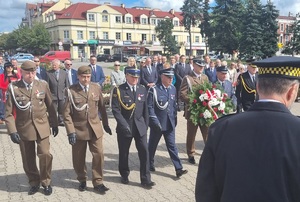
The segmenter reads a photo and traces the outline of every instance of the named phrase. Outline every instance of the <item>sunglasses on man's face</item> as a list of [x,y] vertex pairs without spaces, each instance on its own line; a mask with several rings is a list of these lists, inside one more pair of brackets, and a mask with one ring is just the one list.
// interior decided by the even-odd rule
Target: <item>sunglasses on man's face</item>
[[73,64],[67,64],[65,65],[71,66]]
[[38,60],[34,60],[34,62],[41,62]]
[[116,64],[115,64],[114,66],[121,66]]

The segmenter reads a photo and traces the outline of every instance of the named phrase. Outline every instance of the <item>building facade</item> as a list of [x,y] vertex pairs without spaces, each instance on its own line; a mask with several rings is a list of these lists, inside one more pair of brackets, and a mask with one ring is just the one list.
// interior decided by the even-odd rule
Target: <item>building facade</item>
[[[112,54],[117,53],[146,55],[159,54],[163,54],[163,48],[158,40],[156,36],[155,27],[162,20],[171,19],[174,26],[172,33],[178,45],[179,50],[179,54],[183,54],[188,55],[190,51],[189,39],[189,35],[182,24],[183,17],[181,12],[177,12],[172,9],[169,11],[162,11],[158,9],[152,9],[148,7],[139,7],[127,8],[123,3],[119,6],[114,6],[109,3],[99,4],[80,3],[72,4],[67,0],[59,0],[57,3],[44,3],[49,7],[42,12],[38,3],[36,7],[30,4],[31,12],[28,8],[25,13],[32,13],[34,7],[38,13],[39,9],[41,12],[32,17],[31,21],[38,20],[44,23],[51,36],[52,41],[51,50],[70,50],[73,59],[84,57],[88,57],[92,54]],[[200,28],[197,26],[192,28],[192,55],[201,55],[205,54],[205,44],[200,33]]]

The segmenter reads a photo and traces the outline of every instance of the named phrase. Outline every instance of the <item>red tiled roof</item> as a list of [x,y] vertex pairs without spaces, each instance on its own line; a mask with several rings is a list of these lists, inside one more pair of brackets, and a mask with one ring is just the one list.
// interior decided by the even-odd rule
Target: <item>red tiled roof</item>
[[289,20],[296,20],[296,17],[292,16],[278,16],[277,20],[278,19]]
[[100,5],[98,4],[80,3],[76,3],[63,10],[61,11],[63,11],[60,16],[57,17],[60,19],[76,19],[85,20],[86,18],[86,14],[85,16],[86,11],[94,8]]
[[167,11],[162,11],[154,9],[144,9],[132,8],[128,8],[119,6],[107,5],[124,15],[128,13],[132,15],[134,20],[134,23],[140,23],[140,16],[144,14],[145,15],[149,17],[152,15],[156,16],[158,18],[164,18],[168,17],[171,18],[178,17],[181,22],[183,18],[181,15],[181,12],[174,12],[174,15]]
[[26,8],[27,10],[31,10],[34,9],[35,10],[37,6],[37,5],[29,3],[26,3]]

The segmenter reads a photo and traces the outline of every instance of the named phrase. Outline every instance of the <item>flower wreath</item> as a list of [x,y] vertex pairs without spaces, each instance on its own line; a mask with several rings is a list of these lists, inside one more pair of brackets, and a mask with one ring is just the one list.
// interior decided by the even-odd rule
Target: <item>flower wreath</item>
[[224,91],[220,84],[212,84],[209,82],[203,82],[205,83],[194,86],[192,91],[189,95],[189,110],[191,114],[190,118],[195,125],[201,124],[201,126],[205,125],[209,127],[213,123],[220,117],[227,114],[234,112],[234,106],[232,101]]

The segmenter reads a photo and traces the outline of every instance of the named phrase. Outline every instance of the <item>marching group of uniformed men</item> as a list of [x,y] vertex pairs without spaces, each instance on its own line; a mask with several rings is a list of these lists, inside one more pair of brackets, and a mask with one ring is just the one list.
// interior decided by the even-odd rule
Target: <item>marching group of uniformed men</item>
[[[112,134],[110,129],[101,91],[101,86],[105,78],[102,68],[96,64],[96,57],[91,56],[89,66],[81,66],[77,72],[69,67],[73,64],[70,59],[65,61],[65,71],[59,69],[60,62],[56,60],[52,62],[53,69],[46,73],[43,68],[40,68],[38,58],[34,58],[34,62],[30,61],[24,62],[21,66],[22,79],[9,85],[6,104],[6,121],[8,132],[13,142],[20,144],[23,166],[31,187],[28,193],[32,195],[38,191],[41,184],[45,195],[52,194],[51,179],[52,156],[49,151],[50,126],[54,137],[58,134],[58,125],[66,127],[69,142],[72,146],[73,167],[77,175],[80,191],[86,190],[86,173],[85,160],[87,145],[88,144],[93,157],[92,164],[93,174],[92,178],[94,189],[102,194],[109,190],[103,183],[103,150],[102,143],[103,133],[102,126],[107,133]],[[126,67],[126,82],[115,88],[112,93],[111,104],[113,114],[118,123],[116,129],[119,151],[119,169],[122,184],[128,184],[130,171],[128,164],[129,149],[133,138],[135,140],[140,162],[140,175],[141,185],[146,188],[150,188],[156,184],[151,181],[150,171],[155,171],[154,159],[157,146],[163,134],[168,151],[175,168],[177,178],[188,172],[183,169],[175,142],[175,129],[177,122],[178,99],[181,99],[185,104],[185,111],[184,115],[187,120],[187,140],[186,144],[188,160],[191,164],[195,164],[195,135],[199,126],[205,142],[209,128],[200,125],[196,126],[190,121],[188,108],[189,102],[188,95],[193,86],[210,80],[204,73],[206,64],[201,60],[190,58],[191,64],[180,63],[173,68],[165,68],[150,64],[141,69]],[[146,80],[151,78],[152,71],[161,76],[157,85],[144,86],[138,83],[154,83]],[[39,159],[40,173],[36,166],[35,141],[37,145],[37,154]],[[228,70],[223,66],[216,70],[224,75]],[[216,82],[225,83],[225,79],[218,75]],[[171,84],[175,73],[176,75],[176,88]],[[147,144],[147,130],[150,125],[150,136]],[[141,72],[144,80],[139,80]],[[233,91],[230,87],[229,94]]]
[[[39,64],[39,59],[34,57],[34,61],[26,61],[21,66],[21,80],[11,83],[8,88],[6,94],[5,118],[7,129],[12,141],[20,145],[24,170],[29,180],[30,188],[28,194],[32,195],[39,191],[41,184],[45,195],[50,195],[52,191],[51,182],[52,156],[49,151],[50,147],[49,137],[51,126],[54,137],[58,134],[58,125],[65,126],[72,149],[73,166],[77,176],[80,191],[86,190],[86,182],[87,178],[85,160],[87,145],[88,144],[93,157],[92,164],[92,181],[95,190],[102,194],[109,190],[103,183],[103,150],[102,143],[103,133],[102,126],[107,133],[111,134],[100,86],[104,80],[100,81],[104,76],[103,71],[96,63],[95,57],[91,56],[91,65],[79,67],[77,73],[68,68],[73,63],[69,60],[65,61],[66,72],[59,68],[60,62],[55,59],[52,63],[52,70],[45,72],[43,68],[37,68]],[[113,90],[112,98],[112,110],[118,124],[116,129],[119,149],[119,171],[121,175],[121,182],[125,184],[130,183],[128,178],[129,172],[128,159],[130,143],[134,137],[140,160],[140,175],[141,185],[146,188],[150,188],[156,184],[151,181],[150,170],[155,172],[154,161],[155,151],[161,136],[164,135],[170,155],[175,167],[177,178],[188,172],[182,168],[175,142],[175,129],[177,118],[176,92],[175,87],[171,85],[174,74],[173,69],[163,69],[159,72],[161,76],[161,83],[151,89],[149,96],[146,87],[138,83],[140,69],[128,68],[126,72],[126,82]],[[148,151],[147,134],[148,122],[151,128]],[[36,165],[36,153],[39,158],[39,171]],[[90,82],[98,79],[98,83]],[[37,144],[37,150],[34,149]]]

